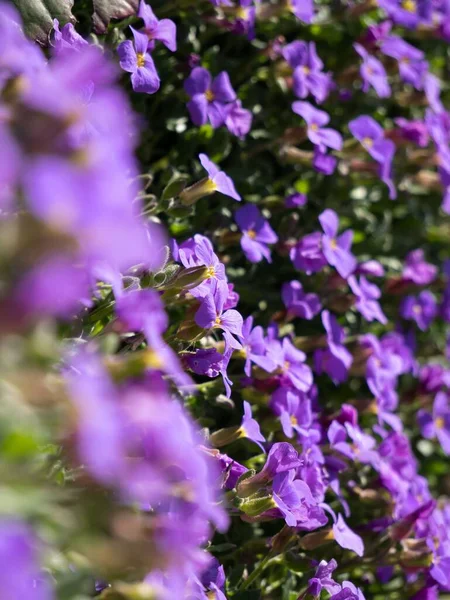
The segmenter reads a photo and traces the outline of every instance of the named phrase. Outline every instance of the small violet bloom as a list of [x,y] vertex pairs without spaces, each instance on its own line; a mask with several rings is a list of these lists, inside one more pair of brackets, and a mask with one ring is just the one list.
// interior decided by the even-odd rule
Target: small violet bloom
[[171,19],[164,19],[158,20],[151,7],[142,0],[141,1],[139,7],[138,15],[144,22],[144,28],[142,31],[147,35],[149,42],[148,46],[149,50],[153,50],[155,46],[155,41],[161,41],[170,51],[175,52],[177,48],[176,37],[176,25]]
[[405,264],[402,275],[402,279],[405,281],[412,282],[418,285],[427,285],[434,281],[437,275],[437,267],[434,265],[425,261],[424,256],[424,251],[421,249],[417,249],[408,253],[408,254],[405,260]]
[[329,115],[325,112],[314,108],[310,103],[297,101],[292,104],[292,110],[306,121],[307,125],[307,135],[310,141],[323,152],[328,147],[337,150],[341,150],[343,143],[342,136],[334,129],[323,127],[329,123],[330,119]]
[[360,536],[350,529],[343,519],[342,515],[338,515],[336,523],[333,526],[334,537],[337,543],[343,548],[354,551],[359,556],[363,556],[364,552],[364,543]]
[[381,46],[381,50],[385,55],[397,60],[401,79],[405,82],[412,85],[419,90],[423,89],[424,77],[428,70],[428,64],[424,57],[424,53],[402,39],[396,36],[389,36]]
[[327,262],[322,251],[322,234],[319,232],[314,232],[303,237],[298,242],[290,251],[290,257],[296,269],[304,272],[308,275],[321,271]]
[[314,357],[315,369],[319,374],[323,372],[327,373],[335,384],[341,383],[347,379],[348,375],[348,370],[353,362],[353,358],[351,354],[343,344],[345,336],[343,329],[340,327],[335,316],[331,314],[327,309],[322,312],[322,322],[327,334],[327,340],[328,348],[316,350]]
[[338,236],[339,221],[336,212],[328,208],[318,217],[324,231],[322,238],[322,250],[328,264],[335,267],[339,274],[346,280],[356,268],[357,262],[350,250],[352,244],[353,232],[348,230]]
[[263,436],[261,432],[259,423],[252,417],[252,409],[250,404],[245,400],[243,404],[244,408],[244,415],[240,427],[241,437],[244,437],[256,443],[265,452],[264,448],[261,443],[266,441],[265,437]]
[[213,280],[211,287],[211,293],[203,298],[200,306],[195,315],[195,321],[198,326],[207,329],[220,329],[223,331],[226,344],[226,348],[230,348],[240,349],[241,345],[234,336],[242,336],[242,331],[243,319],[238,311],[231,309],[224,311],[224,306],[228,296],[228,287],[226,283],[218,280]]
[[131,27],[134,39],[134,43],[130,40],[126,40],[119,45],[117,49],[120,61],[120,65],[123,70],[131,73],[131,82],[134,91],[152,94],[159,90],[160,84],[160,80],[153,60],[151,56],[148,52],[148,45],[149,41],[147,35],[136,30]]
[[307,43],[302,41],[295,41],[285,46],[282,52],[284,58],[293,70],[293,87],[295,95],[302,99],[306,98],[308,94],[312,94],[317,102],[322,103],[327,97],[332,85],[330,76],[322,71],[323,67],[323,63],[316,53],[316,48],[314,42]]
[[243,234],[241,238],[241,246],[244,253],[249,261],[255,263],[259,262],[265,258],[270,264],[271,260],[271,253],[268,244],[272,244],[278,241],[278,237],[271,227],[268,221],[262,215],[259,209],[254,204],[247,204],[235,212],[235,220]]
[[403,300],[400,311],[403,318],[409,320],[413,320],[422,331],[426,331],[436,316],[438,311],[436,298],[430,291],[424,290],[417,296],[408,296]]
[[372,118],[365,115],[361,115],[349,123],[349,129],[353,136],[358,139],[366,150],[371,156],[380,165],[379,175],[381,179],[388,187],[390,199],[396,199],[396,191],[391,176],[391,170],[392,160],[395,153],[395,145],[393,141],[385,138],[383,128]]
[[366,320],[370,322],[376,320],[383,324],[387,324],[387,320],[382,310],[378,301],[381,296],[381,293],[378,287],[374,284],[368,281],[364,275],[360,275],[359,283],[355,276],[349,277],[348,282],[349,286],[356,297],[356,301],[355,305],[357,310],[361,313]]
[[373,56],[369,55],[365,48],[359,44],[355,43],[353,47],[363,60],[360,71],[364,83],[362,88],[364,92],[368,92],[370,86],[372,86],[379,97],[383,98],[391,96],[391,90],[387,78],[387,74],[383,65],[380,61]]
[[257,326],[253,328],[253,317],[249,316],[244,320],[242,328],[242,348],[241,352],[245,355],[245,365],[244,370],[248,378],[251,374],[251,362],[268,372],[273,372],[276,368],[276,364],[267,354],[266,342],[264,338],[263,330],[261,326]]
[[225,125],[231,134],[234,135],[240,139],[243,139],[247,135],[251,128],[253,116],[251,112],[247,109],[243,108],[240,100],[236,100],[231,102],[225,106]]
[[448,397],[446,393],[441,391],[437,393],[434,401],[432,413],[424,410],[419,410],[417,417],[418,422],[423,436],[428,439],[432,439],[437,438],[444,452],[450,456],[450,406]]
[[308,320],[312,319],[321,311],[321,305],[319,297],[313,293],[305,293],[300,282],[296,281],[292,281],[282,285],[282,299],[288,313],[288,316],[293,316]]
[[210,189],[210,194],[216,191],[228,196],[237,201],[241,201],[241,197],[236,190],[232,179],[204,154],[200,154],[199,159],[203,167],[208,172],[208,178],[206,186]]
[[183,87],[191,99],[187,106],[192,120],[195,125],[200,126],[205,124],[209,121],[213,128],[218,128],[224,124],[226,117],[226,104],[236,100],[236,94],[231,84],[228,74],[223,70],[216,78],[212,79],[209,71],[202,67],[197,67],[192,70],[190,75],[186,80]]
[[290,10],[298,19],[307,24],[311,24],[314,16],[314,0],[289,0],[288,5]]
[[285,206],[288,208],[296,208],[301,206],[305,206],[307,203],[307,198],[306,194],[299,193],[295,193],[290,195],[285,199]]

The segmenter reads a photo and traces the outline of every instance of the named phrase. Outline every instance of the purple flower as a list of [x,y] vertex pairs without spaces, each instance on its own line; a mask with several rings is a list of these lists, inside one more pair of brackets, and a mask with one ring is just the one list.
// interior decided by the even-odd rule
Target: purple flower
[[267,354],[266,341],[265,341],[262,327],[258,326],[253,328],[253,317],[250,316],[243,322],[241,339],[242,341],[242,352],[245,356],[245,364],[244,371],[247,376],[251,376],[251,364],[252,362],[259,367],[268,372],[273,372],[276,368],[276,364]]
[[337,161],[336,157],[328,154],[320,149],[319,146],[315,146],[314,150],[314,154],[312,164],[313,168],[318,172],[322,173],[326,175],[330,175],[334,173],[337,165]]
[[296,281],[292,281],[282,285],[282,299],[289,315],[291,315],[308,320],[312,319],[321,311],[321,304],[318,296],[313,293],[305,293],[300,282]]
[[120,61],[120,65],[123,70],[131,73],[131,79],[133,91],[154,94],[160,88],[160,80],[153,60],[148,51],[148,39],[146,34],[137,31],[131,27],[134,39],[134,43],[130,40],[126,40],[119,45],[117,49]]
[[310,595],[316,598],[320,597],[322,590],[324,590],[330,594],[338,593],[342,587],[331,577],[333,571],[337,568],[337,563],[335,559],[331,559],[328,563],[324,560],[320,561],[315,572],[314,577],[309,580],[308,588],[305,592],[298,600],[303,600]]
[[415,28],[422,23],[427,23],[430,21],[431,13],[431,3],[427,0],[377,0],[380,7],[384,9],[389,16],[396,24],[411,28]]
[[274,361],[278,368],[281,381],[290,384],[300,391],[307,392],[311,387],[313,383],[313,376],[310,368],[304,364],[306,356],[302,351],[295,348],[288,338],[284,338],[281,343],[279,340],[273,340],[268,343],[268,356]]
[[336,212],[328,208],[318,217],[324,231],[322,238],[322,250],[328,264],[335,267],[339,274],[346,280],[356,268],[357,262],[350,250],[352,244],[353,232],[348,230],[338,236],[339,221]]
[[361,537],[348,527],[343,518],[339,513],[336,523],[333,526],[333,530],[334,538],[339,545],[343,548],[351,550],[359,556],[364,556],[364,545]]
[[313,107],[310,103],[297,101],[292,104],[292,110],[306,121],[307,125],[307,134],[310,141],[322,151],[327,147],[337,150],[341,150],[343,143],[342,136],[334,129],[323,127],[329,123],[330,119],[328,114]]
[[322,72],[323,67],[323,63],[316,53],[316,48],[314,42],[307,43],[300,41],[295,41],[284,47],[282,53],[284,58],[293,69],[293,80],[294,92],[296,96],[303,99],[307,97],[310,92],[313,95],[316,101],[320,103],[324,101],[328,95],[332,84],[330,76]]
[[408,253],[408,254],[405,260],[405,264],[402,275],[403,280],[412,282],[418,285],[427,285],[436,279],[437,273],[437,267],[431,263],[427,263],[424,259],[424,251],[421,249],[417,249]]
[[150,6],[144,2],[146,0],[140,0],[138,15],[144,22],[144,28],[143,32],[147,35],[148,41],[148,49],[153,50],[155,46],[155,41],[161,41],[170,51],[175,52],[177,48],[176,37],[176,25],[171,19],[164,19],[158,20]]
[[343,344],[345,335],[343,330],[339,325],[335,316],[331,314],[327,309],[322,312],[322,322],[327,333],[327,337],[328,349],[319,349],[315,352],[314,357],[315,370],[319,373],[326,372],[335,383],[341,383],[347,379],[348,375],[348,371],[353,361],[353,357]]
[[195,315],[195,321],[198,326],[208,330],[215,328],[223,331],[227,349],[228,347],[240,349],[241,345],[233,336],[242,336],[242,331],[243,319],[238,311],[231,309],[224,312],[223,309],[228,296],[228,287],[224,281],[213,280],[210,294],[204,297],[198,310]]
[[437,438],[444,452],[450,456],[450,406],[447,394],[440,390],[436,395],[433,405],[432,414],[422,409],[418,411],[417,419],[423,436],[428,439],[432,439]]
[[[280,513],[285,520],[286,524],[292,527],[297,526],[306,526],[308,530],[309,511],[309,507],[315,507],[317,504],[312,495],[308,485],[303,481],[297,478],[295,468],[288,471],[278,474],[274,477],[273,484],[272,498],[276,507],[275,511]],[[272,511],[267,512],[272,513]]]
[[395,144],[390,140],[384,138],[384,132],[381,126],[372,118],[363,114],[349,123],[349,129],[353,136],[360,141],[363,146],[374,159],[379,163],[380,167],[379,175],[382,181],[388,186],[389,192],[389,196],[392,200],[396,198],[396,191],[391,178],[391,170],[392,160],[395,153]]
[[336,593],[331,596],[330,600],[365,600],[365,598],[361,591],[357,588],[349,581],[344,581],[342,585],[342,590]]
[[402,317],[408,320],[413,320],[422,331],[426,331],[437,314],[437,302],[435,297],[429,290],[424,290],[417,296],[407,296],[403,301],[400,310]]
[[233,385],[227,374],[227,369],[232,353],[232,349],[230,349],[223,354],[219,353],[215,348],[208,348],[204,349],[200,348],[193,353],[186,353],[182,355],[183,360],[194,373],[212,378],[218,377],[219,373],[222,377],[226,392],[227,397],[231,397],[231,386]]
[[280,386],[272,395],[270,402],[270,407],[274,413],[278,416],[284,433],[287,437],[292,438],[295,430],[298,433],[306,433],[312,424],[313,421],[312,414],[311,400],[306,394],[290,387]]
[[364,82],[363,89],[364,92],[368,92],[370,86],[372,86],[379,97],[383,98],[391,96],[391,90],[387,79],[387,75],[383,64],[373,56],[369,55],[365,48],[359,44],[355,43],[353,47],[363,60],[363,62],[360,68],[360,72]]
[[60,30],[58,19],[53,19],[53,38],[51,42],[53,51],[55,55],[63,51],[70,50],[78,50],[89,43],[84,38],[77,33],[72,23],[66,23]]
[[212,244],[208,238],[197,233],[193,238],[190,238],[184,242],[176,249],[174,258],[180,262],[186,268],[205,265],[207,267],[206,280],[199,285],[191,289],[190,292],[195,298],[201,298],[210,293],[211,285],[212,281],[216,279],[222,281],[227,282],[224,265],[220,261],[214,251]]
[[[335,450],[353,461],[358,461],[363,464],[369,464],[376,468],[378,467],[380,461],[378,452],[375,449],[376,444],[374,438],[364,432],[356,425],[346,421],[343,426],[337,421],[333,421],[330,426],[327,433],[331,448]],[[351,444],[347,442],[347,436],[352,440]]]
[[370,260],[359,264],[355,272],[356,274],[369,275],[377,277],[382,277],[385,273],[384,267],[378,261],[374,260]]
[[309,234],[300,239],[298,243],[290,250],[290,257],[296,269],[304,272],[308,275],[315,272],[321,271],[323,267],[328,263],[322,251],[322,235],[319,231],[314,233]]
[[192,120],[195,125],[200,126],[205,124],[209,121],[213,128],[217,128],[224,124],[226,117],[226,104],[236,100],[236,94],[232,86],[228,75],[224,70],[213,80],[208,70],[201,67],[197,67],[192,70],[190,75],[186,80],[183,87],[191,99],[188,103],[188,109]]
[[245,400],[243,404],[244,408],[244,415],[241,424],[240,429],[242,437],[246,437],[259,445],[265,453],[264,447],[260,443],[266,441],[265,437],[263,436],[261,432],[259,423],[252,417],[252,409],[250,404]]
[[356,297],[356,301],[355,305],[357,309],[363,316],[369,322],[376,320],[383,324],[387,324],[387,320],[382,310],[378,301],[381,296],[381,293],[378,287],[374,284],[370,282],[362,275],[360,275],[359,282],[354,275],[348,278],[348,283],[352,291]]
[[403,139],[417,144],[419,147],[424,148],[428,145],[430,137],[425,123],[420,120],[409,120],[402,118],[397,118],[393,120],[398,128],[397,133]]
[[223,475],[223,482],[222,487],[228,490],[231,490],[235,488],[238,480],[248,469],[228,456],[229,455],[219,453],[218,450],[205,450],[209,453],[217,460],[219,461]]
[[300,20],[307,24],[311,24],[314,16],[314,0],[290,0],[289,7],[292,13]]
[[235,220],[243,234],[241,238],[241,246],[244,253],[249,261],[255,263],[260,262],[264,257],[270,264],[271,260],[271,255],[270,250],[267,245],[277,242],[278,238],[267,220],[263,218],[262,214],[256,206],[252,204],[247,204],[235,212]]
[[247,135],[251,128],[253,117],[252,113],[248,110],[242,107],[242,104],[240,100],[236,100],[231,102],[225,106],[225,125],[232,135],[242,139]]
[[228,196],[235,200],[240,201],[241,197],[237,192],[234,185],[233,180],[204,154],[200,154],[199,159],[203,167],[208,172],[207,188],[211,191],[208,193],[212,193],[216,191]]
[[52,600],[54,596],[50,583],[43,571],[39,568],[38,557],[39,545],[32,531],[23,522],[9,518],[3,517],[0,521],[0,584],[5,600]]
[[251,41],[255,35],[255,29],[256,9],[254,4],[260,0],[239,0],[239,6],[236,11],[236,19],[233,25],[233,31],[240,35],[247,35]]
[[300,206],[303,206],[307,204],[307,198],[306,194],[299,193],[295,193],[290,195],[285,199],[285,206],[288,208],[296,208]]
[[424,57],[424,53],[397,36],[389,36],[381,46],[381,50],[384,54],[397,60],[399,68],[400,76],[405,82],[412,85],[420,91],[423,87],[424,76],[428,70],[428,64]]

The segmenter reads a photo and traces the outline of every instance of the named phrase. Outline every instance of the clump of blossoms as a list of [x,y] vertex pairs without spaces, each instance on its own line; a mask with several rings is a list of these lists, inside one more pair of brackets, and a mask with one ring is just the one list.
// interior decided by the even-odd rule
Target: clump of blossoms
[[285,599],[293,600],[436,599],[450,592],[448,457],[450,453],[450,247],[450,95],[444,81],[450,31],[450,6],[441,0],[363,2],[230,0],[121,3],[113,1],[33,8],[0,4],[0,468],[0,597],[9,600],[168,600]]

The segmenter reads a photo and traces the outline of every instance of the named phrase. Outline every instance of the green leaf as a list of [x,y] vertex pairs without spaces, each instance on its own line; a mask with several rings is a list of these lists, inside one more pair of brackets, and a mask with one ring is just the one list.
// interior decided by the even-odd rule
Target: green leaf
[[162,193],[161,200],[168,200],[177,197],[183,190],[186,186],[189,179],[188,175],[175,174],[164,189]]
[[134,14],[136,14],[138,7],[138,0],[93,0],[94,13],[93,14],[93,25],[96,32],[100,34],[105,33],[111,19],[122,19]]
[[73,6],[74,0],[13,0],[21,15],[23,20],[25,33],[31,38],[43,45],[48,45],[50,32],[53,27],[53,19],[56,18],[62,24],[75,21],[71,11]]

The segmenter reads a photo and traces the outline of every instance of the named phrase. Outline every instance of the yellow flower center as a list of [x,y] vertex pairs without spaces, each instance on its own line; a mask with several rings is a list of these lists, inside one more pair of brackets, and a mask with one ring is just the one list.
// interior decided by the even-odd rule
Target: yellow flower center
[[435,427],[438,429],[443,429],[445,425],[445,421],[443,417],[437,417],[435,420]]
[[218,315],[215,320],[215,325],[221,325],[221,319]]
[[137,53],[137,67],[140,68],[144,66],[145,64],[145,54],[143,53]]
[[338,246],[337,241],[335,238],[332,238],[330,242],[330,246],[332,250],[336,250]]
[[236,13],[237,18],[244,20],[247,20],[248,18],[249,12],[248,8],[242,7],[238,7]]
[[303,66],[302,69],[303,73],[307,75],[311,72],[309,67],[305,66]]
[[371,138],[367,137],[363,138],[363,145],[364,145],[370,148],[371,147],[373,146],[373,140]]
[[209,278],[214,278],[216,274],[215,271],[215,267],[213,266],[209,266],[207,269],[206,273],[206,277]]
[[406,11],[408,12],[415,13],[417,9],[417,4],[416,0],[403,0],[402,4],[402,8]]
[[412,311],[413,309],[413,313],[418,314],[420,314],[422,311],[422,309],[420,305],[414,305]]
[[312,123],[310,126],[310,128],[312,131],[316,131],[320,128],[319,127],[316,123]]
[[214,99],[214,92],[213,94],[212,90],[208,89],[205,93],[206,98],[208,102],[212,102]]
[[290,367],[290,362],[286,360],[287,361],[285,361],[283,366],[284,370],[288,370]]
[[160,356],[154,350],[149,348],[145,351],[144,356],[144,361],[145,367],[152,369],[161,369],[164,367],[164,363]]
[[250,239],[255,239],[256,237],[256,232],[252,229],[248,230],[247,233],[248,237],[252,238]]
[[204,182],[204,189],[206,193],[211,193],[216,191],[217,190],[217,186],[215,182],[210,178],[206,178],[208,179]]
[[290,418],[291,424],[295,426],[296,425],[298,424],[298,421],[296,417],[295,416],[291,416]]

